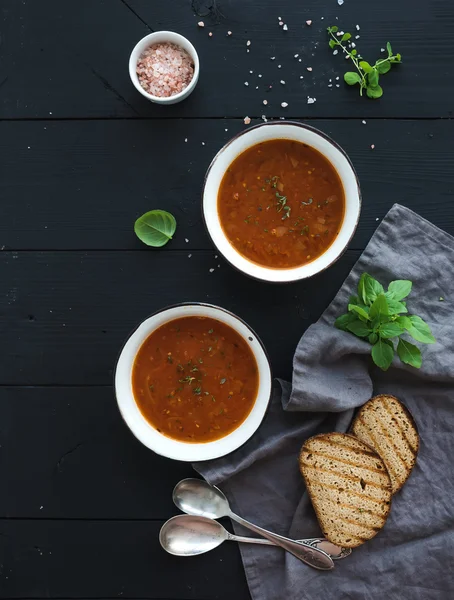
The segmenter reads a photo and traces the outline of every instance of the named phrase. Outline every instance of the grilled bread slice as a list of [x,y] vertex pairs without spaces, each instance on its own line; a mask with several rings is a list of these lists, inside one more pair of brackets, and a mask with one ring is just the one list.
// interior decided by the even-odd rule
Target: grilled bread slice
[[392,494],[390,478],[383,460],[367,444],[348,434],[334,433],[313,436],[304,443],[300,453],[299,466],[324,536],[333,543],[342,547],[354,548],[375,536],[385,523],[390,511]]
[[378,395],[371,399],[361,408],[353,422],[351,432],[362,441],[370,445],[381,457],[385,463],[391,479],[393,493],[398,492],[408,478],[415,464],[419,446],[419,439],[417,427],[407,408],[396,398],[390,395]]

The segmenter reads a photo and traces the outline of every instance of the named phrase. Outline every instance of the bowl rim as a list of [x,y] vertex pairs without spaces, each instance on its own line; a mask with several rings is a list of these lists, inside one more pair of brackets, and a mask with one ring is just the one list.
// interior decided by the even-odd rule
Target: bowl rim
[[[263,342],[256,332],[245,320],[226,308],[210,303],[196,301],[192,302],[187,301],[168,305],[155,311],[147,316],[134,327],[125,339],[117,355],[113,372],[113,389],[117,407],[124,423],[135,438],[151,451],[163,457],[184,462],[201,462],[218,458],[225,456],[239,449],[247,443],[260,427],[270,407],[273,391],[273,373],[269,354]],[[130,425],[122,409],[116,384],[117,372],[121,356],[127,343],[139,328],[149,319],[167,311],[186,307],[206,307],[226,314],[239,322],[246,327],[255,338],[263,354],[269,377],[269,392],[260,419],[248,437],[239,444],[234,446],[226,452],[214,452],[203,458],[186,458],[182,456],[171,455],[147,444]],[[201,443],[207,448],[212,444],[226,438],[240,428],[249,418],[252,412],[252,407],[250,412],[239,426],[227,435],[210,442]],[[197,444],[182,442],[166,436],[162,436],[166,438],[188,447],[194,446]],[[144,421],[152,427],[145,417],[141,415]],[[175,320],[180,317],[174,317],[165,322]],[[251,349],[256,360],[256,350]],[[156,327],[149,333],[147,337],[158,328]],[[244,336],[235,329],[236,333],[244,338]],[[141,412],[136,401],[137,409]],[[134,358],[138,355],[136,351]]]
[[[304,280],[324,272],[340,259],[347,250],[357,228],[361,214],[362,204],[362,198],[359,178],[352,162],[346,151],[330,136],[317,128],[307,124],[292,120],[282,120],[269,122],[259,123],[237,133],[224,144],[218,151],[210,163],[205,174],[202,189],[202,217],[205,229],[211,241],[217,250],[221,253],[223,257],[234,269],[252,279],[258,281],[278,285],[284,285]],[[332,259],[330,263],[322,267],[312,274],[302,274],[282,280],[274,280],[247,272],[234,263],[219,249],[207,223],[204,200],[206,187],[209,175],[213,167],[217,160],[224,151],[226,149],[239,138],[253,130],[265,127],[278,126],[276,125],[293,126],[308,130],[323,138],[340,152],[347,161],[355,179],[358,196],[358,211],[353,229],[351,234],[342,250]],[[264,272],[282,271],[285,269],[278,269],[269,268],[244,258],[253,265],[261,267]],[[289,269],[284,270],[290,273],[295,272],[302,267],[294,267]],[[239,256],[243,256],[236,249],[232,246]],[[284,138],[270,138],[270,140],[275,139],[286,139]],[[248,149],[257,144],[253,144],[246,149]]]
[[[153,102],[161,104],[172,104],[183,99],[190,94],[197,83],[199,77],[200,63],[197,51],[191,41],[181,34],[170,30],[158,30],[148,34],[139,40],[134,46],[129,56],[128,67],[130,78],[134,86],[144,97]],[[138,47],[147,42],[149,46],[153,45],[153,39],[162,35],[169,38],[168,41],[177,45],[180,45],[177,40],[182,41],[189,47],[190,51],[184,48],[192,58],[194,63],[194,72],[191,80],[187,87],[177,94],[171,96],[161,97],[153,95],[148,92],[140,85],[135,68],[140,54],[135,59],[133,58]]]

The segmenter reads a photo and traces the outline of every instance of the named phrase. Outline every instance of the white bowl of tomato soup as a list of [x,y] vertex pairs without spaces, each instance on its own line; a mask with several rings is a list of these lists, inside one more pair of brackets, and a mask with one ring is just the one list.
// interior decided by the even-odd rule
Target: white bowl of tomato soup
[[225,309],[210,304],[179,304],[163,309],[144,320],[127,340],[120,354],[115,370],[115,393],[122,417],[137,439],[153,451],[169,458],[184,461],[202,461],[226,455],[244,444],[258,428],[268,407],[272,385],[270,364],[263,345],[253,330],[241,319]]
[[274,122],[255,126],[241,133],[228,142],[214,158],[206,174],[203,193],[203,215],[208,232],[217,248],[232,265],[251,277],[271,282],[290,282],[313,276],[333,264],[346,249],[356,229],[360,214],[361,198],[359,182],[352,163],[343,149],[324,133],[310,126],[294,122]]

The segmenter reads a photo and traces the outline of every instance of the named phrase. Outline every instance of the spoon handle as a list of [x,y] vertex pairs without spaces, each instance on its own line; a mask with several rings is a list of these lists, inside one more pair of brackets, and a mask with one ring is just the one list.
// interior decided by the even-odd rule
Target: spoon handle
[[227,515],[238,523],[260,535],[276,545],[280,546],[300,560],[313,567],[320,570],[329,570],[334,568],[334,563],[328,554],[323,551],[305,544],[297,542],[288,538],[273,533],[254,524],[231,512]]

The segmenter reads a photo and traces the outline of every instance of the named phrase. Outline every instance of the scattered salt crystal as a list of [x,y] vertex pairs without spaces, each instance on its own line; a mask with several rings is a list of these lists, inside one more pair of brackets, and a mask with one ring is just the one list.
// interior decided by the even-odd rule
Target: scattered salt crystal
[[270,57],[270,60],[275,60],[275,59],[274,55],[273,57]]
[[186,144],[188,140],[188,139],[189,138],[185,138],[184,140]]
[[340,79],[338,75],[336,78],[336,80],[339,80]]
[[244,119],[244,123],[245,125],[249,125],[251,122],[250,116],[249,118],[247,115]]
[[285,81],[284,80],[280,80],[280,83],[283,85],[285,85]]
[[362,120],[362,124],[366,125],[366,120]]
[[294,58],[298,58],[299,56],[298,52],[297,54],[294,55]]
[[281,68],[281,65],[276,66],[279,68]]
[[244,81],[244,85],[247,86],[250,84],[246,81],[245,83]]
[[316,98],[312,98],[308,96],[307,99],[307,104],[312,104],[316,102]]
[[218,257],[218,255],[215,255],[214,258],[217,259]]
[[49,115],[52,115],[54,113],[50,112],[49,111]]
[[232,34],[231,30],[230,32],[229,30],[227,33],[228,36],[231,36]]
[[228,128],[225,128],[225,131],[228,132]]
[[189,253],[188,258],[191,258],[192,256],[192,254],[190,254]]
[[262,74],[258,74],[258,77],[261,78],[262,78]]
[[336,84],[336,87],[339,88],[340,86],[340,84]]
[[287,24],[284,24],[283,26],[283,30],[286,31],[288,30],[288,28]]
[[219,269],[221,265],[219,264],[217,266]]
[[385,52],[385,48],[381,48],[380,50],[382,53]]
[[333,84],[328,84],[328,88],[329,86],[331,88]]
[[313,68],[312,70],[312,67],[307,67],[307,71],[312,72]]
[[361,30],[360,29],[360,27],[357,23],[356,26],[355,25],[357,31]]
[[213,273],[215,269],[214,268],[210,268],[209,271],[211,273]]
[[300,59],[298,59],[299,62],[303,62],[302,61],[301,57]]
[[356,46],[356,45],[353,41],[351,44],[351,48],[355,48]]
[[189,243],[189,239],[185,238],[184,242],[185,241],[187,243]]
[[255,89],[258,90],[259,88],[257,85]]
[[333,52],[333,55],[337,55],[338,54],[338,50],[336,48]]
[[42,504],[40,507],[40,510],[44,509],[43,508]]
[[29,146],[26,148],[30,149],[32,147]]
[[359,39],[361,37],[359,35],[355,35],[355,39]]
[[305,78],[301,75],[300,74],[300,79],[304,79]]
[[251,45],[251,41],[249,39],[246,44],[248,47]]
[[332,81],[331,77],[329,80],[330,84]]
[[208,37],[210,37],[214,36],[213,35],[212,31],[211,33],[210,31],[208,35],[210,36]]
[[282,20],[279,21],[279,26],[283,26],[284,24]]
[[306,24],[309,26],[313,25],[312,24],[312,20],[306,20]]
[[375,221],[379,221],[379,218],[376,218]]
[[267,100],[263,100],[263,105],[267,105],[268,103],[268,101]]
[[342,6],[344,4],[344,0],[337,0],[339,6]]
[[267,122],[267,119],[265,115],[261,115],[262,120],[265,122]]
[[373,144],[371,144],[370,148],[373,150],[375,147],[375,145]]
[[278,17],[278,21],[281,21],[282,20],[280,16]]
[[253,74],[253,71],[251,70],[248,72],[251,74]]
[[286,102],[282,102],[281,105],[282,108],[284,108],[288,107],[288,103]]
[[203,28],[205,25],[203,21],[199,21],[198,24],[199,27]]
[[205,143],[206,142],[201,141],[203,142],[201,142],[204,147]]

